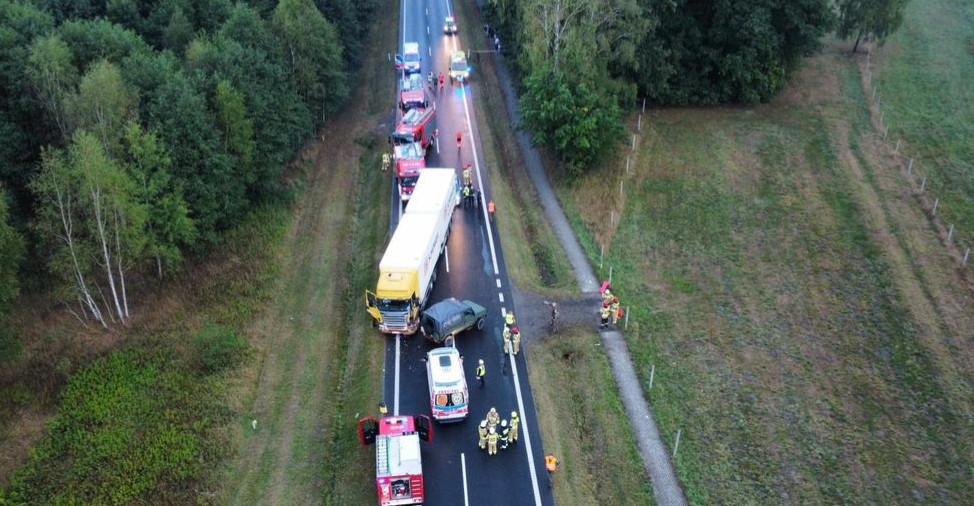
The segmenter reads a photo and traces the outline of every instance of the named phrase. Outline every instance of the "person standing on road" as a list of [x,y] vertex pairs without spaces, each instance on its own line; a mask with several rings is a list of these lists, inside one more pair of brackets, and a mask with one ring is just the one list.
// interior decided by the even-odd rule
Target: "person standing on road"
[[516,321],[513,312],[506,312],[505,316],[505,322],[506,326],[510,327],[514,326]]
[[490,427],[487,438],[488,452],[489,455],[495,455],[497,452],[497,444],[498,446],[499,435],[494,427]]
[[501,449],[507,449],[509,442],[509,437],[510,431],[507,420],[503,420],[500,425],[500,429],[499,438],[501,442]]
[[487,423],[489,428],[495,428],[498,424],[500,422],[500,418],[499,414],[493,406],[489,411],[486,418]]
[[519,426],[520,422],[518,414],[515,410],[511,412],[510,427],[510,433],[509,438],[511,442],[517,442],[518,438],[518,434]]
[[511,328],[505,325],[503,332],[503,351],[506,356],[510,352],[511,342]]
[[478,366],[476,370],[476,376],[479,382],[479,388],[483,389],[485,380],[486,370],[484,360],[480,359],[478,363]]
[[600,328],[606,328],[608,325],[611,311],[609,302],[604,302],[600,312],[601,323]]
[[617,327],[619,317],[620,307],[620,303],[618,297],[614,297],[612,302],[610,306],[612,321],[612,325]]
[[550,306],[551,310],[549,324],[549,333],[556,333],[556,322],[559,315],[557,302],[543,301],[546,305]]
[[519,352],[521,340],[521,336],[519,330],[516,326],[512,328],[512,333],[511,342],[513,350],[513,354],[516,356]]
[[482,420],[478,428],[479,440],[478,446],[482,450],[486,448],[488,433],[487,423],[486,420]]
[[465,186],[472,186],[472,172],[471,163],[467,162],[465,165],[463,171],[463,178]]

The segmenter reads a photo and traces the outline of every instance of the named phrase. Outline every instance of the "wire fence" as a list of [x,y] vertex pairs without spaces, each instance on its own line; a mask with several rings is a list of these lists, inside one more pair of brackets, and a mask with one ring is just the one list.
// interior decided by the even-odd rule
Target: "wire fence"
[[937,214],[944,212],[940,197],[929,190],[940,185],[934,185],[936,175],[926,168],[919,157],[907,154],[905,141],[894,129],[891,136],[891,119],[883,105],[879,82],[879,78],[873,75],[872,47],[867,50],[865,64],[859,66],[866,94],[875,123],[884,145],[891,155],[893,165],[904,175],[914,194],[919,205],[930,221],[935,230],[942,236],[944,245],[955,259],[959,262],[962,268],[966,268],[970,260],[971,246],[970,240],[962,241],[954,223],[947,223]]

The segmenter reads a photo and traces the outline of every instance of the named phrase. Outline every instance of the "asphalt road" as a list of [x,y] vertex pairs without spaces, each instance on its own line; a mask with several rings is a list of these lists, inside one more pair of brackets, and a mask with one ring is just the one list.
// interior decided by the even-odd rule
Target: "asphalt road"
[[[503,312],[513,310],[509,282],[496,228],[486,220],[486,204],[490,197],[472,102],[474,86],[450,86],[448,78],[444,90],[433,94],[437,107],[437,127],[444,142],[430,153],[426,166],[456,168],[459,172],[465,163],[473,163],[473,183],[482,190],[485,197],[479,207],[457,207],[446,253],[438,265],[438,279],[431,297],[432,304],[447,297],[472,300],[488,308],[487,324],[481,332],[473,328],[457,337],[457,347],[462,354],[470,393],[470,415],[463,423],[435,424],[433,444],[423,443],[422,452],[427,505],[554,505],[544,465],[544,455],[523,353],[517,357],[505,356],[502,349]],[[431,345],[418,335],[404,338],[387,337],[384,396],[394,412],[400,414],[431,414],[424,358]],[[446,74],[451,51],[463,48],[459,36],[445,36],[442,32],[443,19],[452,12],[452,4],[446,0],[402,0],[399,54],[405,42],[418,42],[422,57],[423,73]],[[478,448],[477,426],[492,406],[507,420],[511,411],[518,411],[522,419],[520,441],[492,457]],[[487,365],[486,386],[480,390],[474,374],[477,362],[481,357]],[[393,214],[390,225],[395,227],[401,207],[396,189],[390,184]],[[462,147],[458,150],[455,141],[456,131],[463,131]],[[477,78],[475,67],[470,77],[474,82]]]

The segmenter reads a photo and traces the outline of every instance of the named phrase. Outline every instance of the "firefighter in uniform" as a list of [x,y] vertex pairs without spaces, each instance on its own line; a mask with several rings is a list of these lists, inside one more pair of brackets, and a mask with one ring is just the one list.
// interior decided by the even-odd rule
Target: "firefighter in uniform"
[[471,200],[472,194],[472,190],[470,185],[465,185],[463,188],[463,199],[465,207],[469,206]]
[[602,298],[603,302],[611,303],[612,300],[614,296],[613,295],[609,289],[607,288],[603,294]]
[[509,353],[511,345],[511,327],[505,326],[503,332],[503,350],[505,355]]
[[618,320],[619,319],[620,303],[618,297],[614,297],[612,302],[610,306],[612,321],[612,326],[617,326]]
[[486,421],[489,427],[493,429],[497,426],[500,421],[499,413],[496,410],[496,408],[492,407],[487,414]]
[[515,323],[515,318],[513,314],[513,312],[507,312],[505,315],[505,322],[506,326],[511,327],[513,327]]
[[511,412],[510,428],[510,432],[509,436],[510,442],[517,442],[518,438],[519,430],[519,426],[520,422],[518,414],[515,410]]
[[491,427],[489,430],[487,438],[488,454],[491,455],[495,455],[497,452],[497,448],[499,436],[495,428]]
[[466,163],[463,172],[463,178],[465,186],[472,186],[471,163]]
[[604,302],[602,307],[600,311],[601,323],[600,327],[603,328],[607,327],[609,323],[610,313],[611,311],[609,302]]
[[500,425],[500,435],[501,449],[507,449],[509,442],[510,429],[509,429],[507,420],[503,420]]
[[382,158],[382,169],[383,171],[387,171],[390,167],[391,162],[389,153],[383,153]]
[[478,428],[479,440],[479,448],[482,450],[486,448],[488,433],[487,423],[486,420],[482,420]]
[[521,337],[519,330],[519,328],[515,326],[512,330],[512,335],[511,342],[513,350],[514,355],[518,355],[520,347]]

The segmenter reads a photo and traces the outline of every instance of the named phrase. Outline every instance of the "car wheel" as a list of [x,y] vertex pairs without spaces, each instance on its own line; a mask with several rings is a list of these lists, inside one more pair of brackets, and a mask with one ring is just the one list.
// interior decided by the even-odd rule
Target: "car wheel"
[[482,317],[477,320],[476,326],[478,330],[482,330],[484,328],[485,324],[485,318]]

